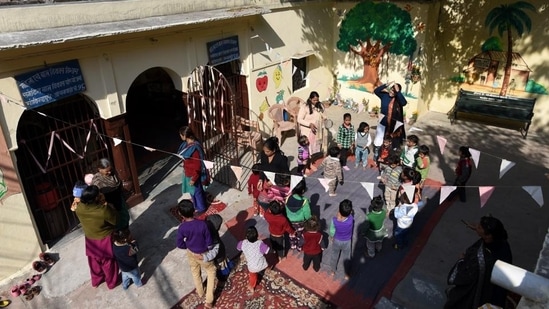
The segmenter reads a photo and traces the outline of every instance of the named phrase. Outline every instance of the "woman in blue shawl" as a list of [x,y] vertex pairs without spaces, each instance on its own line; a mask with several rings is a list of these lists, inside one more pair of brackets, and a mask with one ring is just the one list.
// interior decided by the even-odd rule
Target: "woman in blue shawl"
[[204,164],[204,152],[200,143],[196,138],[190,127],[184,126],[179,131],[180,136],[183,141],[179,148],[178,153],[183,159],[183,167],[184,171],[182,179],[182,193],[188,193],[191,195],[195,210],[200,213],[206,211],[207,207],[206,200],[206,196],[203,185],[207,185],[209,182],[208,172]]

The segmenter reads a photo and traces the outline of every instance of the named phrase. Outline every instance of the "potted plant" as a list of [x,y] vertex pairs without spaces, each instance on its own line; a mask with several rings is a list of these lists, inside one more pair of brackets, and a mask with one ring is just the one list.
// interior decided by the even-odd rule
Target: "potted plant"
[[379,111],[380,108],[377,106],[375,106],[370,110],[369,115],[370,113],[370,117],[378,117]]
[[421,78],[421,74],[420,69],[418,65],[414,65],[412,66],[411,75],[411,79],[413,84],[416,84]]

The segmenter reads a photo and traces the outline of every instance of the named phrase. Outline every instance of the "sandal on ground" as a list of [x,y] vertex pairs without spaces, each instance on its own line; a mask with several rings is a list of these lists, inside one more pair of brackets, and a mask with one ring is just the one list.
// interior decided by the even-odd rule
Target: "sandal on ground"
[[37,295],[39,295],[41,291],[41,287],[39,286],[35,286],[31,288],[28,292],[29,293],[31,293],[36,296]]
[[25,300],[28,301],[32,300],[34,298],[34,294],[29,291],[30,292],[25,293],[24,296]]
[[9,300],[3,299],[5,300],[0,300],[0,308],[4,308],[10,305],[11,303],[11,301]]
[[32,277],[32,278],[35,282],[40,280],[42,275],[41,274],[37,274]]
[[40,253],[39,256],[40,260],[44,262],[49,266],[53,266],[51,265],[55,264],[55,261],[51,255],[47,253]]
[[20,287],[16,285],[11,288],[10,292],[13,297],[17,297],[21,295],[21,293],[19,288]]
[[47,264],[41,261],[35,261],[32,266],[34,270],[40,273],[42,273],[47,270]]

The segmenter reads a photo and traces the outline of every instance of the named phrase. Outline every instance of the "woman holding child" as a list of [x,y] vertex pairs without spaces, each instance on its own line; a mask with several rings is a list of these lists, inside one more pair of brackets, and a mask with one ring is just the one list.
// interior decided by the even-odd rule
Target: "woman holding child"
[[310,145],[309,146],[309,153],[314,154],[321,151],[322,135],[322,118],[323,107],[320,101],[318,92],[312,90],[305,104],[300,107],[297,117],[297,121],[299,126],[300,135],[308,137]]

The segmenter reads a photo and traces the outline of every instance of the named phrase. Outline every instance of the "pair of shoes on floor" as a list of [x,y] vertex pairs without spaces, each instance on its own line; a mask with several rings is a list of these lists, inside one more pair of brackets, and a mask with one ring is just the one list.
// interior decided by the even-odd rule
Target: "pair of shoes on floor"
[[347,166],[343,166],[343,170],[348,171],[351,169]]
[[333,197],[337,196],[337,193],[329,193],[330,198],[331,197]]

